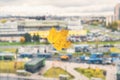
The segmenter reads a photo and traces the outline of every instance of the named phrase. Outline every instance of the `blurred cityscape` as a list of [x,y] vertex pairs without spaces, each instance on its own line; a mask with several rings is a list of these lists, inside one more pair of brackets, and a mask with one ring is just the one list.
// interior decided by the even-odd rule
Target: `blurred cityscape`
[[[52,7],[54,6],[47,6],[50,8],[44,7],[34,7],[36,6],[30,7],[26,6],[22,7],[14,6],[1,6],[0,11],[0,80],[120,80],[120,4],[117,0],[113,1],[112,0],[108,1],[110,4],[114,3],[114,7],[112,4],[112,14],[108,13],[106,15],[104,9],[100,12],[93,12],[91,11],[89,15],[86,13],[78,14],[80,9],[68,8],[63,11],[63,9]],[[63,29],[68,31],[67,40],[72,43],[70,47],[66,49],[64,48],[60,51],[56,50],[51,44],[48,40],[48,36],[52,27],[59,31]],[[1,4],[7,5],[8,0],[4,1],[0,1],[0,5]],[[70,13],[71,9],[77,13],[77,14]],[[18,5],[17,1],[10,2]],[[98,9],[90,7],[93,11]],[[42,8],[46,10],[47,9],[47,11],[42,12]],[[49,11],[49,8],[54,10]],[[67,13],[62,13],[67,10]],[[37,10],[34,12],[32,11]],[[100,7],[95,7],[98,8]],[[82,8],[85,9],[87,8]]]

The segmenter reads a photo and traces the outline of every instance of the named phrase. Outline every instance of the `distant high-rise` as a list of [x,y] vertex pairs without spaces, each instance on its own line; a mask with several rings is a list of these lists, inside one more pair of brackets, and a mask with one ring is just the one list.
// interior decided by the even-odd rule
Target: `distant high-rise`
[[120,20],[120,3],[116,5],[114,9],[114,14],[115,20]]

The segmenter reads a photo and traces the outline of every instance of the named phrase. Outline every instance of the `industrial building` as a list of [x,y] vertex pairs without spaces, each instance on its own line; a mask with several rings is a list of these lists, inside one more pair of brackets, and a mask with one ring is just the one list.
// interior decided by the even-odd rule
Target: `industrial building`
[[3,41],[19,41],[21,36],[25,34],[26,33],[28,33],[32,31],[45,31],[51,29],[53,27],[57,28],[55,29],[60,29],[64,27],[64,29],[67,25],[65,21],[50,20],[20,20],[18,21],[7,21],[4,23],[0,23],[0,40]]

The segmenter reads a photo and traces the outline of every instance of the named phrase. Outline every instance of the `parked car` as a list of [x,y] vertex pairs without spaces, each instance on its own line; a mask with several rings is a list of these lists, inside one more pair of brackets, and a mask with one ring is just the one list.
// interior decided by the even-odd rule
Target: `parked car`
[[69,56],[65,55],[61,55],[60,58],[62,60],[69,60]]
[[88,62],[88,63],[92,64],[91,63],[95,64],[93,63],[97,63],[102,64],[103,54],[99,53],[101,54],[95,53],[93,54],[91,54],[89,59]]
[[37,56],[39,58],[51,58],[52,56],[52,54],[48,53],[38,53]]
[[111,64],[112,62],[112,58],[103,58],[102,63],[103,64]]

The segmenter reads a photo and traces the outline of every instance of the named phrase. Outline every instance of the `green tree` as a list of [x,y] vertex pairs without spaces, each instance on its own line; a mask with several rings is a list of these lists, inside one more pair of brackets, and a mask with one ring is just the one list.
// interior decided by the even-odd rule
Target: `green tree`
[[36,37],[36,41],[39,42],[40,38],[40,36],[38,34]]
[[113,30],[117,30],[118,27],[118,23],[117,22],[113,22],[112,24],[112,28]]
[[24,34],[25,42],[31,42],[31,35],[29,33],[25,33],[27,34]]
[[36,40],[36,35],[34,34],[32,38],[34,43]]
[[108,28],[113,30],[113,31],[118,29],[119,23],[116,21],[115,21],[111,23],[108,23],[108,26],[105,26]]
[[118,23],[116,21],[112,23],[112,26],[118,26]]
[[33,39],[34,42],[39,42],[40,38],[40,37],[41,36],[37,35],[34,34],[32,39]]

